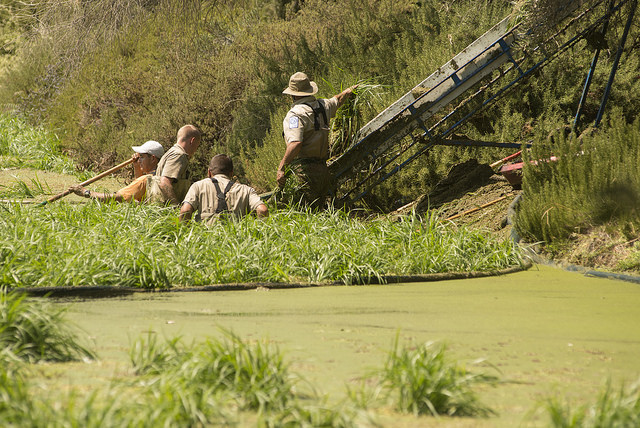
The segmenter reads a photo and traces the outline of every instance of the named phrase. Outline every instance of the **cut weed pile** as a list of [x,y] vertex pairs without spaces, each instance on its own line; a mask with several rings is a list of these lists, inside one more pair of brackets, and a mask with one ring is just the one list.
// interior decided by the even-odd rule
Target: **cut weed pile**
[[450,224],[459,227],[468,227],[483,231],[490,234],[498,239],[509,239],[512,226],[507,221],[508,207],[521,192],[508,183],[502,175],[496,174],[489,165],[478,163],[474,158],[453,166],[445,178],[438,182],[431,191],[397,212],[405,214],[413,210],[419,214],[431,210],[437,213],[438,217],[445,220],[454,217]]

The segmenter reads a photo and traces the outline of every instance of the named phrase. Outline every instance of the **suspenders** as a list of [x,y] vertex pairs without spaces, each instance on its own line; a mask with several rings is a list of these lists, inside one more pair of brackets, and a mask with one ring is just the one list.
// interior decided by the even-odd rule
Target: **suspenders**
[[215,187],[217,195],[218,201],[216,208],[216,214],[229,210],[226,203],[226,195],[229,191],[234,183],[234,181],[229,181],[224,191],[225,192],[221,192],[218,181],[214,178],[210,178]]
[[319,116],[322,115],[324,122],[325,125],[328,125],[328,121],[325,108],[323,104],[319,100],[317,101],[318,107],[316,108],[312,107],[309,103],[304,103],[302,104],[306,105],[312,109],[314,113],[314,127],[317,132],[320,129]]

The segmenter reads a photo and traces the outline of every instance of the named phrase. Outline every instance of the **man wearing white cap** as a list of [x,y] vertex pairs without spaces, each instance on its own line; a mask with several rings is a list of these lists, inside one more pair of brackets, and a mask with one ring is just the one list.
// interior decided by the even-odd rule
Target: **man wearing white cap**
[[114,200],[117,202],[130,202],[134,200],[140,202],[144,200],[152,177],[153,177],[157,165],[164,152],[162,145],[156,141],[150,140],[139,146],[133,146],[134,153],[132,157],[134,160],[134,170],[135,180],[127,186],[114,193],[104,193],[91,191],[79,185],[70,187],[70,190],[77,195],[102,201]]
[[286,151],[279,165],[276,178],[279,188],[284,187],[286,181],[285,168],[288,164],[297,176],[302,185],[303,196],[302,201],[313,206],[322,207],[333,183],[326,162],[329,152],[329,120],[334,117],[338,109],[358,85],[352,86],[329,99],[318,99],[314,96],[318,91],[317,84],[309,79],[305,73],[297,72],[291,76],[288,87],[281,93],[293,96],[293,105],[287,114],[283,122],[283,133],[286,145]]

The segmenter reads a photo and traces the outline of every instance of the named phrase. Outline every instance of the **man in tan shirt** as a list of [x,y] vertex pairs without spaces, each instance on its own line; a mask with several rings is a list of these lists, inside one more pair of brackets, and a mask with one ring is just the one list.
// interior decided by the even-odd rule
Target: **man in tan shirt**
[[[176,205],[181,201],[185,194],[191,183],[186,177],[186,171],[189,159],[195,152],[199,146],[201,141],[201,133],[194,125],[186,125],[178,130],[176,144],[169,149],[162,157],[157,166],[156,173],[158,186],[162,194],[162,198],[172,204]],[[156,200],[158,195],[153,195]]]
[[197,212],[195,219],[212,225],[220,215],[227,215],[235,219],[239,219],[255,210],[257,218],[268,216],[268,208],[262,201],[254,189],[249,186],[238,183],[232,180],[233,174],[233,162],[229,157],[223,154],[218,154],[211,159],[208,170],[208,177],[193,184],[189,189],[182,204],[179,217],[181,222],[189,221],[192,217],[194,212]]
[[316,99],[314,95],[318,90],[317,84],[309,79],[305,73],[297,72],[291,76],[288,87],[283,90],[283,94],[291,95],[293,99],[293,105],[287,114],[283,122],[283,133],[286,145],[286,151],[278,167],[276,180],[279,187],[283,188],[286,181],[285,168],[288,164],[297,176],[301,184],[303,194],[302,201],[312,206],[323,207],[327,196],[332,186],[332,179],[326,164],[329,151],[329,120],[336,115],[337,110],[359,85],[354,85],[329,99]]
[[134,165],[134,170],[135,180],[130,184],[114,193],[104,193],[91,191],[80,185],[70,187],[69,190],[79,196],[103,201],[114,200],[117,202],[133,202],[131,201],[141,202],[146,199],[147,191],[150,182],[154,174],[157,165],[164,152],[162,145],[156,141],[150,140],[139,146],[132,147],[135,154],[131,157],[135,160]]

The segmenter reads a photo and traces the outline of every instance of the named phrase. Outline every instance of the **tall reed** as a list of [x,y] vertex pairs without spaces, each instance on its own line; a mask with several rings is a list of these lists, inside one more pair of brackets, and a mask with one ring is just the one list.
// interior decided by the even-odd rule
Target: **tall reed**
[[616,390],[609,380],[599,394],[595,403],[574,408],[557,398],[551,398],[547,401],[546,406],[550,419],[550,426],[554,428],[630,428],[640,426],[640,380],[627,387],[623,386]]
[[423,219],[411,215],[395,222],[384,219],[360,221],[341,211],[317,213],[291,210],[277,211],[263,221],[249,216],[238,222],[221,222],[210,228],[196,223],[186,225],[178,224],[175,210],[149,206],[91,203],[80,206],[57,203],[42,209],[14,204],[6,207],[0,221],[0,283],[11,287],[58,286],[124,286],[148,288],[161,288],[243,282],[340,282],[346,284],[359,284],[382,279],[386,275],[404,275],[446,272],[487,271],[522,264],[519,250],[509,241],[500,241],[467,229],[450,229],[433,215]]

